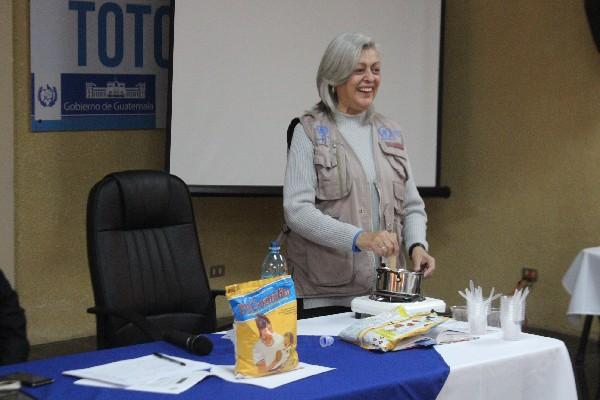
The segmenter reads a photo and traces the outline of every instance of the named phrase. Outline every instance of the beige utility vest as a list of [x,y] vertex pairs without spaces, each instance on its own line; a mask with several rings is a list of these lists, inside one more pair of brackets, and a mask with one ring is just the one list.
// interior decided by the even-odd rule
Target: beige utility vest
[[[315,205],[321,212],[334,218],[361,228],[366,231],[372,231],[371,189],[360,160],[332,121],[321,112],[301,116],[300,122],[314,146],[314,166],[317,177]],[[363,295],[373,290],[376,274],[369,254],[365,251],[354,253],[349,249],[341,251],[312,242],[291,231],[287,239],[287,263],[294,280],[297,296],[301,298]],[[404,215],[404,203],[405,185],[408,178],[407,157],[399,127],[396,123],[376,113],[372,118],[373,155],[376,173],[375,185],[380,199],[379,209],[380,229],[396,232],[399,245],[402,249],[402,227]],[[399,267],[404,266],[404,259],[400,256]]]

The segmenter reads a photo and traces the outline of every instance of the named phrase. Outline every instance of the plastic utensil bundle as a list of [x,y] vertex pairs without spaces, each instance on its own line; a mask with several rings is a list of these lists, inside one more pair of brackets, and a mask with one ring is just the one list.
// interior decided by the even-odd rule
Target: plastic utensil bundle
[[467,302],[467,317],[469,324],[469,330],[472,335],[480,335],[486,333],[487,325],[487,316],[491,307],[492,302],[502,294],[494,295],[494,289],[493,287],[488,298],[484,299],[481,286],[475,287],[473,281],[469,280],[469,288],[466,288],[464,292],[458,290],[458,292]]
[[529,288],[525,287],[524,289],[516,289],[512,297],[504,296],[501,301],[505,308],[504,316],[515,322],[522,322],[525,318],[525,301],[529,293]]
[[471,279],[469,282],[469,288],[465,288],[465,291],[463,292],[459,290],[458,293],[467,301],[467,305],[472,304],[481,304],[485,306],[488,311],[491,304],[495,299],[499,298],[502,294],[498,293],[499,294],[494,295],[495,288],[493,287],[488,298],[486,299],[483,298],[482,288],[480,286],[474,287],[474,283]]

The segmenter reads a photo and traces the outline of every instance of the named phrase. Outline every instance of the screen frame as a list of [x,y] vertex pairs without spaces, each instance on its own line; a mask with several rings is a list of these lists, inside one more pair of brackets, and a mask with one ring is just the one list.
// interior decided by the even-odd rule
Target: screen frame
[[[450,187],[440,185],[441,165],[442,127],[442,103],[444,49],[446,0],[441,0],[440,23],[438,94],[437,133],[436,164],[435,178],[436,186],[419,186],[418,191],[422,197],[435,197],[448,198],[451,193]],[[280,186],[212,185],[188,185],[191,195],[201,197],[282,197],[284,187]],[[176,0],[171,0],[170,15],[171,21],[169,39],[169,54],[168,87],[165,154],[165,171],[170,172],[171,138],[172,103],[173,65],[174,33]],[[282,136],[285,131],[282,127]]]

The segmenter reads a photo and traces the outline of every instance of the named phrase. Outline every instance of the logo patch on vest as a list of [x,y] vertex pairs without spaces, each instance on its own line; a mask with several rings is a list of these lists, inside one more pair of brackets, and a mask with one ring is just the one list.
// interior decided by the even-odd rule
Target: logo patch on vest
[[391,147],[397,148],[403,150],[404,150],[404,146],[402,143],[391,141],[385,141],[386,146]]
[[328,141],[329,135],[330,135],[329,128],[323,124],[317,123],[315,127],[316,138],[317,144],[326,145]]
[[380,139],[385,141],[386,140],[394,140],[400,137],[401,131],[399,130],[391,130],[385,127],[379,127],[378,132]]

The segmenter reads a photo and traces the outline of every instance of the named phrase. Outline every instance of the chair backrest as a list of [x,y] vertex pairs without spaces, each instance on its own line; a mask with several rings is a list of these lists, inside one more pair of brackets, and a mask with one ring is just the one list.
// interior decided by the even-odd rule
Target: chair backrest
[[297,118],[293,118],[288,126],[287,131],[287,150],[289,151],[291,144],[294,132],[294,130],[297,124],[300,123],[300,119],[296,117]]
[[27,361],[30,349],[29,342],[27,338],[26,319],[24,311],[20,306],[17,293],[11,286],[1,269],[0,272],[0,365],[10,364]]
[[[96,306],[129,311],[142,315],[162,330],[173,329],[191,333],[212,332],[216,326],[215,303],[210,291],[199,244],[190,194],[186,184],[177,177],[161,171],[142,171],[119,172],[108,175],[94,186],[89,195],[87,213],[87,236],[89,264]],[[104,348],[143,342],[150,340],[131,323],[117,317],[97,315],[97,330],[98,348]]]

